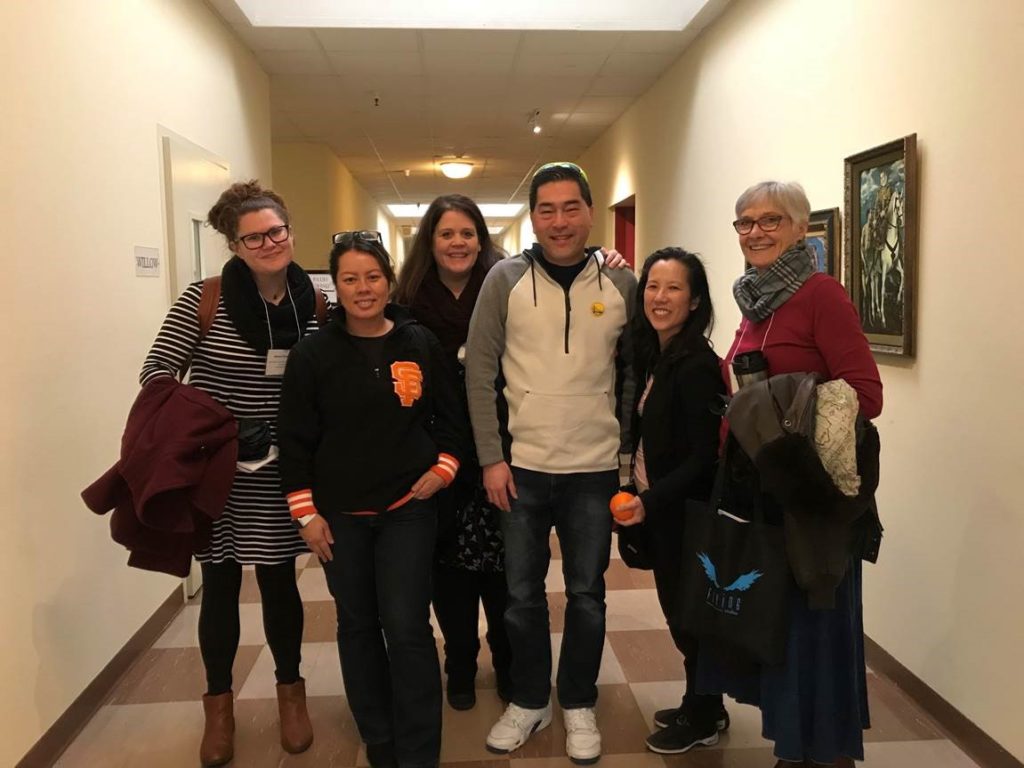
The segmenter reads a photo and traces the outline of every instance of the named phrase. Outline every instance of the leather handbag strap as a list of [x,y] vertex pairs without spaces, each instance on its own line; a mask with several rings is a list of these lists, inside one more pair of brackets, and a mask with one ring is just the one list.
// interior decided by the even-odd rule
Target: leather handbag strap
[[[196,345],[202,342],[208,334],[214,322],[221,292],[221,276],[217,275],[206,278],[202,281],[200,300],[197,309],[197,314],[199,326],[199,335],[196,341]],[[193,360],[195,347],[193,349],[179,371],[178,376],[179,381],[184,381]]]

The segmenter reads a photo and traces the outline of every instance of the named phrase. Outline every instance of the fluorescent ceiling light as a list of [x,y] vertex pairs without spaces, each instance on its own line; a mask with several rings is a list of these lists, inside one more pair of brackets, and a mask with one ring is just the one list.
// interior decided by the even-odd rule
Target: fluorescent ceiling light
[[473,167],[472,163],[465,161],[458,160],[454,161],[446,161],[440,163],[440,169],[444,176],[451,179],[462,179],[468,177],[472,171]]
[[522,203],[504,204],[488,203],[478,204],[478,206],[485,217],[500,218],[512,218],[518,215],[525,207]]
[[[489,226],[487,227],[489,234],[494,235],[501,234],[508,227],[500,226]],[[408,236],[415,236],[419,230],[418,226],[409,226],[408,232]]]
[[[513,218],[519,214],[525,207],[523,203],[502,204],[492,203],[477,204],[485,218],[495,218],[500,219]],[[428,208],[428,204],[387,204],[387,208],[393,217],[400,218],[421,218]]]
[[383,4],[377,0],[234,0],[253,26],[286,27],[309,27],[427,29],[613,31],[682,31],[710,0],[632,0],[628,4],[617,0],[589,0],[585,3],[483,3],[464,0],[441,0],[428,4],[418,0],[392,0]]
[[428,206],[425,204],[388,204],[387,207],[392,216],[400,218],[420,218],[426,211]]

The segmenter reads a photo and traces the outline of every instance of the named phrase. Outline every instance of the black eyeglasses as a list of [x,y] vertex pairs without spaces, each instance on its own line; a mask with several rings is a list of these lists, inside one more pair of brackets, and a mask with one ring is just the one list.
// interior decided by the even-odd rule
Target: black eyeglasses
[[539,167],[533,174],[534,178],[541,173],[546,170],[554,168],[560,168],[573,171],[579,174],[589,186],[589,180],[586,173],[581,167],[574,163],[565,161],[547,163]]
[[344,231],[336,233],[332,235],[332,244],[341,244],[343,240],[348,239],[357,242],[375,243],[383,247],[383,240],[380,232],[371,230],[360,230],[356,231]]
[[239,237],[235,242],[241,242],[248,250],[257,250],[263,247],[267,238],[273,243],[278,244],[285,242],[290,236],[290,225],[279,225],[262,232],[250,233]]
[[732,222],[732,225],[738,234],[745,235],[751,232],[755,224],[764,232],[772,232],[777,230],[781,224],[782,220],[790,217],[784,215],[774,214],[769,214],[761,217],[756,220],[748,217],[738,219]]

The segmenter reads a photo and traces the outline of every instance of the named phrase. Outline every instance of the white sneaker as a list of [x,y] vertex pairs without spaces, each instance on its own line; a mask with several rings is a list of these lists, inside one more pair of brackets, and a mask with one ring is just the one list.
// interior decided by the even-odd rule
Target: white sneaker
[[550,702],[542,709],[527,709],[510,703],[502,715],[489,732],[486,741],[486,746],[489,751],[500,754],[507,754],[517,749],[525,743],[534,732],[545,729],[550,723],[553,716]]
[[566,735],[566,752],[572,762],[578,765],[589,765],[595,763],[599,760],[601,752],[601,738],[593,708],[575,708],[563,710]]

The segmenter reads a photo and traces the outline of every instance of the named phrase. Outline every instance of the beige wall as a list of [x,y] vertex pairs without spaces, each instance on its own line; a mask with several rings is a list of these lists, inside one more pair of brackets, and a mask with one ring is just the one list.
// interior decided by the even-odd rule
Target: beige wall
[[329,147],[320,143],[274,143],[272,148],[275,188],[287,202],[296,229],[296,260],[308,269],[326,269],[331,243],[330,237],[334,232],[358,229],[380,229],[386,241],[392,238],[391,226],[380,227],[381,212],[377,203],[358,183]]
[[233,177],[270,179],[269,92],[265,73],[200,0],[50,1],[43,3],[0,3],[0,26],[4,31],[0,70],[8,72],[4,100],[11,109],[0,122],[1,206],[7,223],[4,316],[0,338],[7,362],[0,383],[3,513],[0,517],[0,673],[4,694],[0,703],[0,765],[13,765],[66,708],[179,583],[176,579],[127,569],[125,550],[109,541],[108,521],[86,510],[77,494],[115,460],[125,416],[138,388],[138,368],[168,305],[167,262],[160,279],[134,277],[133,245],[157,246],[166,260],[158,125],[183,136],[230,162]]
[[1013,318],[1024,270],[1015,242],[1024,176],[1024,104],[1015,79],[1024,69],[1024,4],[1017,0],[986,0],[968,5],[950,0],[737,0],[692,48],[581,160],[595,184],[596,241],[612,242],[612,219],[606,207],[629,194],[637,195],[637,262],[657,247],[676,243],[701,252],[708,261],[718,316],[714,339],[720,352],[726,349],[740,317],[729,290],[743,263],[730,225],[735,197],[750,184],[768,178],[800,180],[816,209],[843,205],[843,157],[916,131],[921,161],[918,357],[911,363],[880,360],[886,401],[882,417],[883,477],[879,500],[886,533],[879,565],[865,569],[866,630],[875,640],[1014,754],[1024,759],[1022,720],[1024,613],[1019,607],[1024,541],[1024,507],[1017,484],[1024,473],[1019,436],[1024,433],[1024,411],[1017,399],[1024,385],[1024,354]]

